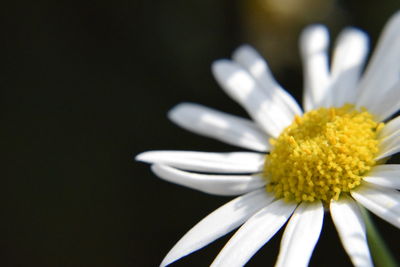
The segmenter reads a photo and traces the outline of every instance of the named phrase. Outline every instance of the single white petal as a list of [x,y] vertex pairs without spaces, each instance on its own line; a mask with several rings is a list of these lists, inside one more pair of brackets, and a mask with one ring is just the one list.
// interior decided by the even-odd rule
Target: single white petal
[[228,267],[242,266],[277,232],[288,219],[297,205],[287,203],[282,200],[277,200],[272,203],[255,214],[236,232],[224,247],[212,264],[211,266],[230,266]]
[[400,116],[398,116],[388,122],[387,122],[379,134],[379,137],[382,138],[388,137],[393,134],[400,130]]
[[380,148],[377,157],[376,156],[375,160],[380,160],[393,155],[399,152],[400,152],[400,136],[393,136],[381,144],[380,143]]
[[387,123],[379,134],[379,140],[380,142],[379,147],[380,147],[377,159],[381,159],[392,155],[399,152],[400,150],[400,116],[399,116],[392,120]]
[[265,189],[260,189],[239,197],[229,202],[216,210],[203,219],[184,235],[170,251],[166,256],[160,266],[165,266],[205,246],[243,224],[247,219],[259,210],[269,204],[273,199],[272,195],[266,193]]
[[291,124],[293,117],[289,117],[284,111],[284,109],[280,103],[275,101],[274,96],[268,93],[259,86],[251,75],[238,64],[236,62],[225,60],[219,60],[213,63],[212,68],[213,74],[220,85],[230,97],[242,105],[257,124],[264,130],[273,137],[277,137],[285,127]]
[[151,165],[151,168],[154,173],[161,178],[170,182],[211,194],[227,196],[238,195],[249,192],[264,186],[266,181],[259,175],[212,175],[195,173],[179,170],[169,166],[157,164]]
[[276,81],[271,73],[266,61],[263,58],[254,48],[248,45],[243,45],[234,51],[232,58],[246,69],[255,79],[261,87],[274,97],[274,101],[279,102],[282,107],[288,114],[288,116],[294,117],[294,115],[302,115],[302,111],[295,99],[280,86]]
[[313,25],[308,27],[302,32],[300,40],[301,55],[303,60],[304,78],[304,94],[303,98],[305,112],[323,106],[330,106],[330,95],[329,91],[330,77],[328,67],[328,58],[327,53],[329,38],[327,28],[321,25]]
[[331,76],[332,76],[331,93],[332,105],[339,107],[347,103],[354,103],[357,95],[357,84],[367,56],[369,43],[368,40],[368,36],[363,32],[354,28],[347,28],[340,33],[337,40],[332,59],[332,63]]
[[380,187],[372,184],[365,183],[352,192],[351,190],[351,194],[355,200],[361,204],[366,208],[375,214],[400,229],[400,194],[397,190]]
[[354,266],[359,267],[366,267],[373,266],[373,264],[368,246],[365,227],[360,210],[354,200],[346,196],[342,196],[339,201],[331,201],[330,206],[330,212],[342,243]]
[[379,92],[379,97],[377,98],[374,94],[374,101],[365,105],[368,109],[369,112],[375,115],[377,120],[382,121],[386,120],[398,111],[400,107],[400,78],[395,84],[384,93]]
[[385,172],[396,172],[400,171],[400,165],[398,164],[380,164],[382,165],[377,165],[373,167],[371,171],[367,174],[370,175],[374,175],[378,173]]
[[315,246],[319,238],[323,223],[324,209],[321,202],[311,203],[312,204],[304,202],[299,205],[290,219],[287,225],[282,238],[277,262],[275,266],[278,267],[296,267],[307,266]]
[[192,132],[216,139],[229,144],[242,147],[247,149],[264,152],[269,150],[270,147],[268,141],[269,137],[256,125],[252,121],[228,114],[209,108],[197,104],[185,103],[181,103],[173,108],[168,115],[171,120],[178,125]]
[[184,151],[147,151],[149,152],[144,152],[136,156],[136,160],[148,163],[155,163],[167,165],[185,170],[202,172],[227,173],[256,173],[262,171],[265,159],[265,155],[263,154],[248,152],[214,153],[208,152]]
[[397,145],[386,151],[382,151],[376,158],[375,160],[380,160],[391,156],[399,152],[400,152],[400,144],[397,144]]
[[375,166],[372,170],[367,176],[362,179],[367,182],[385,187],[396,189],[400,189],[400,165],[395,164],[391,165],[387,164],[388,165],[381,165]]
[[[377,92],[379,96],[384,96],[390,88],[391,88],[399,81],[400,65],[400,12],[397,12],[388,22],[385,27],[370,61],[359,85],[359,90],[360,94],[357,100],[357,107],[364,106],[368,108],[377,102]],[[388,106],[385,102],[384,106]]]
[[395,146],[400,143],[400,131],[396,131],[390,135],[383,138],[380,138],[379,143],[380,152],[387,151],[391,149]]

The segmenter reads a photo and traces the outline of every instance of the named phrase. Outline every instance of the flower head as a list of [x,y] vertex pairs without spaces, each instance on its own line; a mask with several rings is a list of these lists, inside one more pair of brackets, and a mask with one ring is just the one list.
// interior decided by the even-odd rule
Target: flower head
[[312,202],[319,200],[327,204],[332,200],[338,200],[342,192],[348,192],[360,185],[363,177],[375,164],[375,158],[378,151],[378,134],[382,125],[374,121],[372,115],[366,111],[356,111],[349,104],[339,108],[319,108],[308,112],[301,117],[296,117],[293,123],[282,132],[278,138],[270,141],[272,148],[266,159],[264,169],[264,175],[268,180],[267,189],[275,193],[276,198],[283,198],[288,201],[294,201],[299,203],[303,201]]
[[214,153],[182,151],[153,151],[140,154],[137,159],[152,164],[152,171],[163,179],[208,193],[220,195],[241,195],[210,214],[190,230],[174,247],[160,265],[164,266],[204,246],[240,226],[238,230],[215,259],[212,266],[240,266],[245,264],[287,221],[276,266],[306,266],[320,234],[325,210],[329,210],[345,249],[355,266],[373,266],[367,243],[364,224],[361,218],[359,204],[400,229],[400,165],[384,163],[388,157],[400,152],[400,117],[390,119],[400,107],[400,13],[396,13],[389,21],[364,73],[362,73],[368,49],[368,38],[362,31],[352,28],[346,29],[340,34],[333,51],[332,66],[328,68],[328,34],[325,27],[318,25],[309,26],[301,36],[300,43],[305,72],[304,112],[290,95],[274,80],[266,63],[254,49],[245,45],[234,51],[233,60],[219,60],[214,63],[212,69],[218,82],[228,95],[244,107],[254,122],[195,104],[186,103],[177,105],[169,114],[172,121],[187,129],[255,152]]

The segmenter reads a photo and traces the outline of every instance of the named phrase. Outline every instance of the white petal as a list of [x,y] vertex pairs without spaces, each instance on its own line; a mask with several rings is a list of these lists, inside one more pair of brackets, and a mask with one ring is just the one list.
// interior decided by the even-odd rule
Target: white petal
[[209,108],[200,105],[188,103],[183,103],[174,107],[168,114],[171,120],[180,126],[190,131],[225,142],[229,144],[242,147],[247,149],[265,152],[269,150],[268,136],[261,131],[254,123],[248,120],[231,115]]
[[387,172],[396,172],[400,171],[400,165],[398,164],[381,164],[383,165],[378,165],[373,167],[369,174],[375,175],[376,173]]
[[148,163],[155,163],[167,165],[178,168],[191,171],[222,173],[254,173],[262,171],[265,159],[265,155],[257,153],[247,152],[216,153],[188,151],[147,151],[136,156],[136,160]]
[[294,117],[294,115],[302,115],[302,111],[295,99],[280,86],[276,81],[271,73],[266,61],[263,58],[254,48],[248,45],[243,45],[236,49],[232,57],[235,61],[242,65],[256,80],[260,86],[270,94],[274,96],[274,101],[279,101],[279,102],[288,114],[288,116]]
[[238,64],[232,61],[224,60],[218,60],[212,64],[212,70],[217,81],[227,94],[244,107],[249,114],[258,125],[269,134],[274,137],[277,137],[286,126],[290,125],[293,119],[292,117],[288,117],[284,110],[284,108],[275,100],[273,95],[269,94],[259,86],[251,75]]
[[381,153],[383,152],[381,151],[387,151],[391,149],[395,146],[400,143],[400,131],[396,131],[390,135],[380,139],[379,141],[380,141],[379,145]]
[[337,230],[342,243],[354,266],[359,267],[368,267],[373,265],[367,242],[365,227],[360,210],[355,202],[349,197],[341,197],[340,201],[331,201],[330,206],[330,210],[332,218]]
[[400,132],[398,132],[387,138],[382,139],[381,143],[379,148],[380,148],[377,156],[375,160],[380,160],[400,152]]
[[233,267],[238,266],[242,266],[276,233],[289,218],[296,206],[296,205],[287,203],[282,200],[277,200],[272,203],[255,214],[235,233],[215,259],[211,266],[228,266]]
[[282,239],[276,267],[296,267],[307,266],[315,246],[319,238],[323,222],[324,210],[321,202],[312,203],[312,204],[304,202],[297,208],[288,223],[284,232]]
[[397,145],[393,147],[386,151],[381,151],[381,153],[377,156],[375,160],[380,160],[391,156],[399,152],[400,152],[400,144],[397,144]]
[[330,105],[329,101],[330,97],[329,88],[330,79],[329,75],[327,50],[328,48],[329,38],[327,28],[321,25],[313,25],[308,27],[302,32],[300,40],[300,45],[304,68],[304,107],[305,111],[308,111],[318,107]]
[[213,175],[194,173],[179,170],[165,165],[156,164],[152,166],[152,171],[161,178],[170,182],[211,194],[228,196],[237,195],[249,192],[264,186],[266,181],[259,175]]
[[378,98],[368,106],[368,111],[369,111],[376,116],[377,120],[383,121],[389,118],[394,114],[400,109],[400,79],[384,94],[380,93]]
[[385,187],[396,189],[400,189],[400,165],[396,165],[392,164],[394,165],[379,165],[373,168],[371,172],[365,177],[364,176],[364,181]]
[[357,95],[357,85],[361,72],[363,68],[368,51],[368,36],[363,32],[354,28],[348,28],[341,32],[339,36],[333,53],[331,74],[332,78],[331,90],[332,90],[331,96],[333,105],[339,107],[347,103],[354,103]]
[[[357,107],[364,106],[368,108],[376,104],[377,100],[377,96],[384,96],[393,85],[399,81],[400,65],[400,12],[397,12],[388,22],[383,31],[374,52],[359,86],[360,95],[357,99]],[[386,102],[383,106],[387,106]]]
[[170,251],[166,256],[160,266],[165,266],[207,245],[241,225],[251,216],[259,210],[269,204],[272,200],[273,196],[266,193],[264,189],[262,189],[247,194],[237,198],[229,202],[213,212],[203,219],[184,235]]
[[377,186],[371,184],[365,183],[355,190],[351,192],[351,195],[361,204],[369,210],[375,214],[400,229],[400,193],[393,189],[389,189]]
[[400,131],[400,116],[398,116],[388,122],[387,122],[379,134],[380,139],[381,138],[384,138],[389,136],[397,132],[398,131]]

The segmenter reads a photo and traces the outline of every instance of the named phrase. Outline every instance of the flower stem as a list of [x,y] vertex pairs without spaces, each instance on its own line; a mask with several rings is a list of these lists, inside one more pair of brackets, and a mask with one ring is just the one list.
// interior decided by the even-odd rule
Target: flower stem
[[365,224],[367,233],[367,237],[370,250],[374,262],[377,267],[396,267],[398,266],[396,262],[381,236],[376,228],[368,211],[364,207],[360,207],[361,211]]

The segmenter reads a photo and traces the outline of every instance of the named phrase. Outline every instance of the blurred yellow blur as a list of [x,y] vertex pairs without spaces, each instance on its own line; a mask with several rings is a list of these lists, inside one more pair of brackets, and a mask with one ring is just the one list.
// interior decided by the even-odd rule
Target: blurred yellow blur
[[329,25],[330,28],[337,28],[343,21],[343,12],[336,2],[336,0],[252,0],[242,0],[239,7],[244,38],[248,42],[256,47],[267,59],[273,70],[278,71],[283,68],[296,66],[299,64],[298,47],[298,36],[303,27],[312,23],[321,23]]

